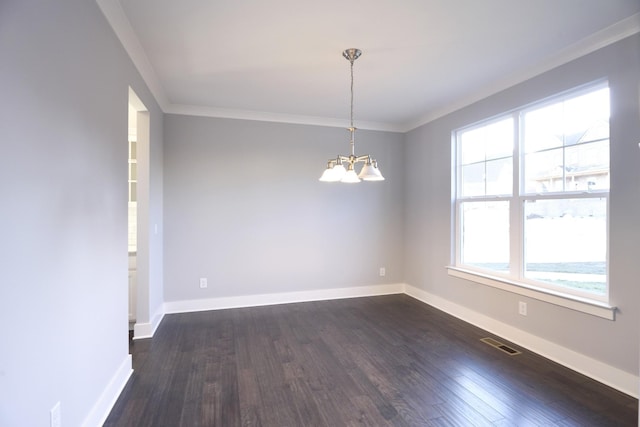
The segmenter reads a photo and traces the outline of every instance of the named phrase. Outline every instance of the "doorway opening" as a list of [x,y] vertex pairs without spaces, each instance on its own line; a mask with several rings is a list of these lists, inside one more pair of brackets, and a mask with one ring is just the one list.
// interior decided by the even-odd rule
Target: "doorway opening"
[[149,241],[148,237],[149,163],[149,114],[145,106],[133,90],[129,87],[128,112],[128,156],[127,160],[128,166],[127,180],[128,186],[128,258],[129,272],[128,307],[129,335],[133,332],[134,338],[141,322],[145,323],[148,310],[148,265]]
[[136,320],[136,298],[137,270],[136,266],[137,254],[137,146],[137,111],[130,101],[128,107],[128,211],[128,296],[129,300],[128,307],[128,312],[129,330],[133,331]]

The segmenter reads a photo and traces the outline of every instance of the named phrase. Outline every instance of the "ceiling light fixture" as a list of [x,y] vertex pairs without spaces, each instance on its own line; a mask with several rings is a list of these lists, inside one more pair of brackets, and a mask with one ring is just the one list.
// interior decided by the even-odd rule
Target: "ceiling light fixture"
[[[328,161],[326,168],[319,181],[328,182],[332,182],[357,183],[361,180],[370,181],[380,181],[385,180],[377,166],[377,161],[369,155],[355,156],[355,133],[356,129],[353,122],[353,68],[354,61],[360,57],[363,52],[358,49],[352,48],[344,51],[343,56],[350,62],[351,74],[351,83],[350,90],[351,94],[350,125],[347,129],[350,133],[350,143],[351,153],[349,156],[339,155],[335,158]],[[355,163],[365,163],[357,175],[354,169]]]

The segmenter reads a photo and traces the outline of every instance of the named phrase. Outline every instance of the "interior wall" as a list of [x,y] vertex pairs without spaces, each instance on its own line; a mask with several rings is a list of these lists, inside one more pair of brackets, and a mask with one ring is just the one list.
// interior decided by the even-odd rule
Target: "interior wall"
[[136,320],[134,327],[134,338],[146,338],[152,336],[162,317],[163,313],[163,191],[162,171],[163,157],[162,135],[163,127],[162,120],[154,120],[147,110],[137,114],[138,126],[138,225],[137,236],[138,240],[136,265],[137,269],[137,297]]
[[[0,151],[0,237],[0,426],[49,426],[51,408],[60,401],[62,426],[98,425],[121,380],[130,372],[131,361],[128,354],[127,277],[127,110],[129,85],[133,87],[150,109],[154,151],[162,148],[162,114],[95,2],[82,0],[38,1],[3,0],[0,4]],[[157,221],[161,224],[161,199],[152,201]],[[162,163],[156,159],[154,167],[161,176]]]
[[[328,159],[349,150],[349,134],[345,129],[241,120],[165,115],[164,195],[165,199],[165,302],[330,289],[402,282],[403,196],[403,135],[395,133],[358,130],[356,138],[356,154],[368,153],[377,158],[386,181],[351,184],[318,182]],[[208,287],[201,290],[198,278],[208,278]],[[386,267],[386,277],[379,277],[379,267]]]
[[[638,278],[640,274],[640,265],[637,261],[637,243],[640,239],[638,220],[640,216],[640,171],[638,86],[640,82],[640,35],[636,35],[597,51],[416,129],[406,135],[406,204],[405,273],[408,284],[444,299],[632,374],[638,375],[638,326],[640,319]],[[518,315],[517,306],[522,296],[448,276],[446,266],[451,263],[452,197],[451,184],[452,130],[569,89],[603,78],[609,79],[611,98],[611,177],[609,231],[610,295],[612,304],[619,308],[614,322],[540,301],[528,299],[528,317]]]

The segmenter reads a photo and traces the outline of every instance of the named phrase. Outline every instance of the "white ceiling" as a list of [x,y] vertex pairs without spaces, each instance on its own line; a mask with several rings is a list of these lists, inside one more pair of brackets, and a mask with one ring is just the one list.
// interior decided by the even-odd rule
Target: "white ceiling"
[[598,48],[640,31],[640,0],[260,0],[97,0],[100,6],[165,112],[340,126],[347,126],[349,115],[349,63],[340,55],[345,48],[362,48],[363,54],[354,65],[355,125],[361,128],[405,131]]

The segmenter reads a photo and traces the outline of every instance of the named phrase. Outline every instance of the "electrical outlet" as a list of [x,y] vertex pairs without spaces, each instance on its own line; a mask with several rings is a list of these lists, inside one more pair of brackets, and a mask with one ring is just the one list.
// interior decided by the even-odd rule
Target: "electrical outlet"
[[61,403],[57,402],[52,408],[50,411],[50,427],[60,427],[62,426],[61,421]]
[[208,287],[208,283],[207,278],[200,278],[199,285],[200,283],[200,288],[206,288]]
[[380,267],[379,270],[379,275],[380,277],[384,277],[386,275],[386,271],[385,267]]
[[520,301],[518,307],[519,313],[520,315],[527,316],[527,303],[525,302]]

